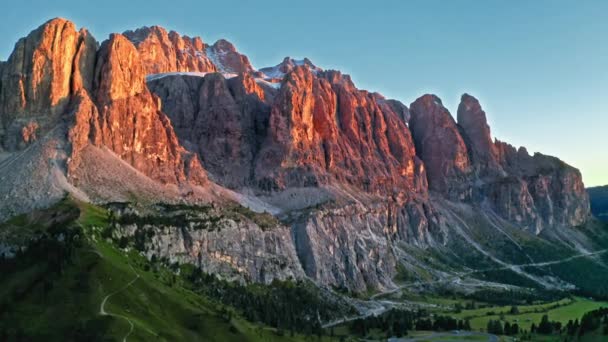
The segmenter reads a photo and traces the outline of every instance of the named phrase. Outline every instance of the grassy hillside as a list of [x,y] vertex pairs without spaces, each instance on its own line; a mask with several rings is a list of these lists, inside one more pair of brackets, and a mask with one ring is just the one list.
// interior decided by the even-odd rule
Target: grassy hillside
[[608,302],[596,301],[580,297],[574,297],[570,299],[564,299],[554,302],[517,306],[518,313],[511,313],[512,306],[491,307],[479,309],[463,310],[459,313],[452,314],[455,317],[461,319],[469,319],[471,323],[471,327],[476,331],[485,330],[487,326],[488,320],[498,320],[502,318],[503,322],[517,323],[521,328],[529,331],[532,323],[538,325],[543,315],[547,314],[550,320],[561,322],[564,326],[569,320],[580,319],[587,312],[603,307],[608,307]]
[[0,326],[0,340],[29,341],[79,340],[96,341],[124,340],[135,341],[243,341],[303,340],[302,335],[282,336],[273,329],[245,321],[234,309],[208,299],[181,286],[174,273],[160,267],[150,267],[149,262],[134,251],[125,253],[100,237],[102,229],[106,223],[107,215],[103,209],[70,200],[66,200],[51,209],[18,217],[2,225],[3,239],[15,243],[34,239],[38,240],[17,258],[0,261]]
[[[317,316],[324,322],[336,317],[357,315],[337,304],[323,300],[315,286],[280,281],[270,285],[230,283],[205,274],[190,265],[164,265],[161,261],[151,262],[141,256],[133,240],[115,241],[108,237],[110,214],[104,209],[67,198],[52,208],[17,217],[0,225],[0,240],[14,246],[30,246],[17,253],[19,257],[0,260],[0,341],[113,341],[118,340],[141,341],[302,341],[325,334],[347,339],[366,335],[352,332],[344,325],[322,332]],[[523,329],[529,329],[532,323],[538,323],[546,313],[551,320],[565,324],[569,320],[579,318],[585,313],[608,304],[581,296],[558,300],[569,294],[530,289],[512,293],[496,292],[481,288],[464,296],[436,283],[433,294],[406,290],[386,298],[390,300],[423,303],[434,309],[415,311],[416,317],[426,319],[433,313],[463,321],[469,320],[473,331],[485,330],[489,320],[516,323]],[[577,258],[554,264],[521,267],[530,273],[559,276],[577,285],[581,294],[600,297],[605,294],[607,255],[602,254],[589,258]],[[467,271],[471,277],[533,287],[530,282],[507,269],[493,269],[495,263],[480,253],[470,249],[469,253],[455,254],[406,250],[418,259],[445,271],[466,271],[459,263],[472,266],[481,271]],[[572,256],[572,252],[514,230],[511,238],[531,252],[526,255],[511,255],[495,250],[502,258],[516,262],[549,261],[566,256]],[[426,269],[400,269],[398,280],[404,284],[413,281],[412,274],[424,275]],[[383,336],[398,329],[391,325],[391,330],[371,329],[371,336]],[[267,220],[246,212],[237,211],[235,215],[249,219]],[[451,241],[454,249],[468,247],[460,237]],[[589,231],[602,233],[595,240],[600,244],[604,243],[603,226]],[[474,309],[466,308],[473,300],[487,307]],[[504,238],[504,249],[512,248],[513,240]],[[471,339],[484,339],[486,334],[467,335]],[[518,305],[519,313],[510,313],[511,305]],[[412,310],[409,314],[411,326],[415,321]],[[333,340],[327,335],[314,340]],[[457,278],[447,278],[447,285]],[[432,284],[433,280],[429,273],[427,280]],[[412,327],[408,332],[418,334]]]

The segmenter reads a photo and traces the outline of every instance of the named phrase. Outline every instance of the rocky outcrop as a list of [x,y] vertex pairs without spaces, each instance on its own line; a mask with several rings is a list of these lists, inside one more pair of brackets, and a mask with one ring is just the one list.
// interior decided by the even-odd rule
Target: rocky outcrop
[[148,176],[164,183],[180,184],[188,179],[200,183],[205,181],[204,172],[195,157],[188,156],[186,151],[180,146],[168,119],[160,110],[159,100],[150,93],[145,84],[145,70],[139,58],[139,54],[131,42],[121,35],[114,34],[100,47],[95,72],[95,101],[98,105],[99,117],[90,134],[91,139],[94,143],[106,146],[121,158]]
[[179,145],[169,121],[159,108],[159,101],[148,90],[145,84],[145,73],[138,52],[128,40],[120,35],[114,35],[97,51],[97,42],[85,29],[77,31],[74,24],[64,19],[57,18],[49,21],[18,42],[8,61],[2,65],[0,88],[0,116],[2,123],[2,144],[4,149],[10,151],[24,148],[46,134],[51,129],[67,124],[68,138],[72,146],[71,156],[68,165],[68,173],[79,166],[78,152],[90,143],[108,148],[134,167],[153,179],[166,183],[192,182],[203,185],[206,181],[205,173],[196,157],[190,154]]
[[538,233],[544,228],[558,226],[576,226],[582,224],[588,216],[588,199],[585,195],[580,172],[556,158],[537,154],[530,156],[524,147],[517,150],[510,145],[499,141],[493,142],[485,113],[476,98],[467,94],[463,94],[458,110],[458,125],[436,96],[426,95],[416,100],[411,106],[411,117],[409,124],[416,146],[416,152],[426,165],[430,190],[438,192],[450,199],[469,202],[474,205],[488,205],[502,217],[522,227]]
[[298,66],[302,66],[308,69],[314,73],[320,72],[324,70],[314,65],[307,57],[302,60],[295,60],[289,57],[285,57],[282,62],[277,65],[273,67],[260,68],[259,72],[262,73],[266,78],[275,79],[281,79],[288,73]]
[[[545,228],[558,226],[569,227],[578,226],[584,223],[589,217],[589,200],[584,188],[580,172],[575,168],[554,157],[547,156],[537,153],[531,157],[523,147],[518,150],[508,144],[497,141],[496,146],[498,153],[499,162],[508,175],[504,177],[498,177],[495,182],[486,184],[481,192],[486,195],[499,213],[505,218],[538,233]],[[505,196],[511,200],[504,200]]]
[[491,136],[490,128],[487,122],[486,114],[483,110],[477,99],[465,93],[461,98],[457,113],[458,126],[462,129],[464,139],[467,145],[471,162],[478,172],[482,172],[499,174],[502,170],[498,162],[498,153]]
[[293,225],[294,243],[304,270],[308,276],[324,284],[330,284],[360,292],[370,288],[380,289],[393,287],[398,260],[393,249],[394,245],[400,241],[416,246],[425,247],[442,245],[447,237],[437,214],[426,204],[413,201],[404,203],[383,201],[364,205],[360,204],[323,208],[297,220]]
[[295,187],[317,186],[335,182],[352,185],[367,191],[383,191],[387,193],[410,191],[426,193],[426,179],[422,163],[415,155],[413,142],[403,118],[408,108],[356,88],[348,77],[334,71],[315,73],[303,66],[298,66],[287,74],[279,90],[259,84],[248,73],[227,80],[219,74],[209,74],[203,77],[180,75],[162,77],[149,82],[149,86],[162,100],[163,108],[172,120],[182,143],[191,150],[198,153],[204,165],[220,183],[231,187],[254,186],[263,191],[272,191]]
[[218,72],[203,77],[189,76],[168,76],[148,83],[151,90],[162,98],[163,110],[167,112],[174,126],[181,143],[199,156],[204,165],[221,185],[235,188],[250,184],[253,173],[253,162],[261,141],[265,135],[270,108],[263,100],[272,97],[272,89],[263,90],[250,75],[246,73],[228,80]]
[[411,104],[410,109],[411,117],[409,124],[416,147],[416,153],[424,163],[427,171],[429,187],[430,189],[441,193],[452,199],[463,200],[470,198],[469,178],[471,171],[471,166],[466,145],[453,118],[437,96],[431,95],[424,95]]
[[205,272],[220,275],[231,280],[254,282],[269,283],[276,279],[303,279],[304,273],[299,262],[292,242],[289,228],[282,225],[277,221],[260,223],[241,214],[242,209],[214,206],[198,208],[173,208],[159,207],[152,211],[139,213],[136,209],[114,203],[110,209],[114,214],[113,236],[118,240],[122,237],[135,238],[140,242],[137,248],[143,251],[148,258],[165,259],[170,263],[189,264],[196,265]]
[[380,108],[376,97],[367,92],[356,89],[349,77],[334,71],[324,72],[317,75],[307,68],[300,65],[286,75],[280,90],[272,106],[268,135],[256,165],[256,180],[261,187],[268,190],[297,186],[314,186],[334,181],[355,186],[365,191],[399,192],[403,191],[426,192],[426,181],[424,167],[415,154],[414,145],[406,125],[389,107]]
[[51,128],[58,124],[60,117],[65,111],[69,103],[71,95],[80,88],[90,89],[96,46],[95,41],[85,29],[77,31],[74,24],[64,19],[57,18],[47,22],[18,41],[8,60],[0,70],[0,115],[3,134],[0,143],[7,150],[15,150],[23,148],[32,142],[34,137],[43,135]]
[[133,31],[127,31],[123,33],[136,47],[140,54],[146,75],[173,72],[217,72],[234,74],[241,73],[250,73],[254,71],[247,56],[239,53],[233,44],[224,39],[220,39],[212,45],[205,44],[200,37],[193,37],[183,36],[174,31],[167,32],[164,28],[157,26],[139,28]]

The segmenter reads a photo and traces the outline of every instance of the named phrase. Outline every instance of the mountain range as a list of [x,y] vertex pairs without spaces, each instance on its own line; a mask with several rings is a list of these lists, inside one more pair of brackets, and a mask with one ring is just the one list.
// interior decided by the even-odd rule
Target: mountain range
[[[606,294],[605,280],[553,267],[564,259],[590,255],[606,248],[603,226],[591,215],[589,198],[579,171],[558,158],[528,151],[493,138],[482,105],[473,95],[463,94],[454,117],[435,94],[423,94],[409,105],[357,87],[348,75],[314,65],[309,59],[297,60],[287,57],[275,66],[257,69],[229,42],[222,39],[212,44],[155,26],[117,33],[100,43],[85,29],[77,29],[72,22],[56,17],[19,40],[9,58],[0,67],[0,221],[14,222],[14,218],[48,209],[69,197],[80,203],[91,203],[112,213],[112,239],[136,240],[145,258],[195,266],[203,272],[239,283],[271,284],[275,280],[309,280],[321,288],[357,293],[398,291],[404,278],[427,289],[441,283],[465,294],[483,288],[577,290],[590,295]],[[5,234],[0,243],[0,254],[9,259],[22,252],[37,238],[11,239]],[[584,259],[595,268],[605,267],[600,257]]]

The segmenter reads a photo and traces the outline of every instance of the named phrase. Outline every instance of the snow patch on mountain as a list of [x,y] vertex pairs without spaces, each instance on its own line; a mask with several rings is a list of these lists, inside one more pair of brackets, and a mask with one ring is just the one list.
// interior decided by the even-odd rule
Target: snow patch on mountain
[[309,68],[315,74],[324,70],[315,65],[307,58],[300,60],[296,60],[289,57],[285,57],[282,62],[272,67],[268,67],[259,69],[259,71],[264,74],[264,78],[269,79],[283,78],[283,76],[292,70],[296,67],[301,66],[305,66]]
[[279,89],[281,87],[281,83],[279,82],[271,82],[263,78],[256,78],[255,80],[258,84],[262,84],[266,85],[275,89]]
[[[212,73],[214,72],[170,72],[166,73],[150,74],[146,76],[146,82],[150,82],[156,80],[169,76],[186,76],[203,77],[208,74]],[[237,74],[233,73],[227,73],[221,72],[224,77],[224,78],[229,79],[237,76]]]

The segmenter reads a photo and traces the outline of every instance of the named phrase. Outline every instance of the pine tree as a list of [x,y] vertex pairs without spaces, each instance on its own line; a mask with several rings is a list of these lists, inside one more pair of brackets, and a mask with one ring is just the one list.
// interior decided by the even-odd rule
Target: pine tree
[[495,320],[495,334],[500,335],[502,335],[504,333],[501,321],[497,320],[496,322]]
[[504,334],[507,335],[512,335],[511,326],[511,324],[507,321],[506,323],[505,321],[504,328]]
[[511,327],[511,335],[515,335],[519,334],[519,327],[517,323],[514,323]]
[[466,319],[464,323],[464,330],[466,330],[470,331],[471,329],[471,327],[469,319]]
[[540,324],[538,325],[537,332],[540,334],[551,334],[553,329],[551,322],[549,322],[548,315],[547,316],[546,314],[542,316]]
[[493,333],[494,328],[494,324],[493,320],[489,320],[487,323],[486,330],[486,332],[491,334],[492,333]]

